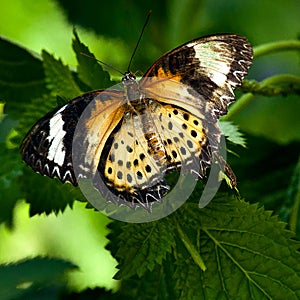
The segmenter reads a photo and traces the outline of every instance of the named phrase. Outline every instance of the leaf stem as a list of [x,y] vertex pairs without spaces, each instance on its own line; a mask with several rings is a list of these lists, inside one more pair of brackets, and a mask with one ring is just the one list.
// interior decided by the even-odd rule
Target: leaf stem
[[192,243],[188,237],[183,231],[177,221],[177,230],[181,239],[187,250],[189,252],[195,263],[196,264],[199,266],[202,271],[205,271],[207,268],[199,253]]
[[287,74],[281,74],[279,75],[275,75],[267,78],[260,83],[263,85],[268,85],[281,83],[280,84],[284,83],[295,84],[296,84],[300,86],[300,77],[295,75]]
[[[256,84],[260,86],[261,90],[262,89],[267,86],[282,84],[290,84],[295,86],[295,93],[297,90],[297,88],[300,88],[300,77],[298,76],[293,75],[289,74],[279,74],[281,75],[276,75],[269,77],[265,79],[259,83]],[[255,96],[255,95],[251,93],[247,93],[243,95],[234,103],[233,103],[228,112],[227,115],[223,116],[221,120],[223,121],[227,121],[232,120],[235,115],[236,115],[251,103]],[[259,93],[259,91],[256,92]]]
[[229,112],[220,119],[223,121],[229,121],[233,119],[235,115],[236,115],[246,107],[250,104],[255,96],[251,93],[246,93],[239,98],[238,101],[231,105]]
[[294,232],[296,232],[297,226],[297,222],[299,213],[300,203],[300,184],[298,190],[296,197],[295,202],[293,206],[290,218],[290,229]]
[[[300,180],[298,183],[296,197],[295,195],[295,200],[291,213],[289,222],[290,228],[293,232],[296,232],[297,228],[297,224],[300,207]],[[297,168],[300,168],[300,158],[298,163]],[[299,174],[298,174],[296,176],[299,180]]]
[[300,50],[300,41],[298,40],[288,40],[284,41],[280,41],[263,44],[258,46],[254,47],[254,58],[257,58],[264,55],[271,53],[280,51],[293,50]]
[[[300,41],[296,40],[287,40],[285,41],[280,41],[263,44],[258,46],[254,47],[254,58],[257,58],[261,56],[280,51],[293,50],[300,50]],[[234,103],[226,116],[222,117],[222,120],[226,121],[230,120],[237,114],[242,110],[253,100],[254,96],[252,93],[247,93],[240,97],[238,101]],[[284,74],[282,75],[276,75],[268,78],[262,81],[261,84],[265,85],[281,83],[283,82],[286,83],[286,82],[299,84],[300,79],[296,76]]]

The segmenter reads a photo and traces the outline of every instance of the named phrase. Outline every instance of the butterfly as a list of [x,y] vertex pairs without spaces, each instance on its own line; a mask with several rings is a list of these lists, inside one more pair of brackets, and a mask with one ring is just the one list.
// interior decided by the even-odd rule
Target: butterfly
[[107,190],[116,198],[115,202],[135,208],[139,206],[149,209],[154,202],[161,201],[171,188],[163,177],[174,170],[192,174],[202,180],[217,154],[221,136],[217,121],[219,117],[227,113],[228,105],[235,100],[234,89],[241,84],[252,62],[253,52],[252,47],[245,37],[234,34],[217,34],[192,40],[168,52],[157,60],[148,70],[138,82],[134,73],[129,71],[124,74],[122,81],[122,89],[97,90],[82,95],[49,113],[34,125],[22,142],[20,149],[23,160],[35,171],[46,176],[59,178],[63,182],[69,182],[76,186],[79,178],[91,178],[95,189],[102,191]]

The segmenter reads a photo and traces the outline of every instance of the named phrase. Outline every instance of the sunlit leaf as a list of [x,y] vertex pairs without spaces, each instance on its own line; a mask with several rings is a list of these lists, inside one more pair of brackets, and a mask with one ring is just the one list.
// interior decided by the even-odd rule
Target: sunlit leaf
[[60,59],[56,59],[51,55],[45,51],[42,52],[43,61],[46,77],[47,87],[52,91],[52,95],[56,95],[63,96],[67,97],[71,99],[74,98],[82,93],[75,81],[73,77],[72,73],[68,67],[64,65]]
[[239,145],[245,147],[246,145],[246,141],[241,132],[239,131],[238,126],[229,121],[220,121],[219,124],[220,127],[223,134],[224,134],[228,141],[229,141],[237,145]]
[[[86,85],[90,87],[90,90],[103,89],[110,87],[116,83],[110,80],[110,76],[108,72],[103,70],[102,66],[97,62],[95,57],[90,51],[88,47],[81,42],[78,35],[76,31],[74,30],[73,48],[75,52],[78,63],[77,72],[78,72],[78,76]],[[87,58],[85,55],[91,56]]]
[[0,101],[6,103],[5,109],[5,113],[9,114],[11,118],[17,118],[22,116],[23,111],[30,99],[42,95],[47,91],[45,83],[45,77],[42,62],[38,56],[32,52],[3,37],[0,37]]

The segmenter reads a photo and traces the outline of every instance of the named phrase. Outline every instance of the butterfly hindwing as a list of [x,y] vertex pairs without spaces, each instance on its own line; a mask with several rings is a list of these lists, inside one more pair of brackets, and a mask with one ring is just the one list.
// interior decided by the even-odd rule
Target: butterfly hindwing
[[155,142],[155,149],[151,149],[151,144],[157,137],[156,129],[153,126],[153,122],[149,119],[150,113],[150,108],[146,105],[140,105],[144,107],[139,107],[139,114],[131,105],[125,104],[122,109],[123,111],[123,117],[115,127],[108,138],[100,158],[98,169],[102,179],[113,193],[122,199],[133,205],[137,203],[148,206],[148,203],[160,200],[169,188],[168,184],[163,179],[165,173],[166,165],[163,161],[165,159],[164,154]]
[[[168,160],[168,171],[172,171],[174,169],[181,170],[181,172],[194,174],[198,178],[203,178],[205,174],[205,170],[210,165],[211,149],[212,145],[208,135],[211,130],[208,130],[207,121],[180,107],[168,104],[157,102],[159,109],[154,117],[158,133],[162,140]],[[213,132],[219,133],[217,127]]]
[[128,106],[123,108],[125,117],[121,119],[106,141],[106,145],[102,152],[98,168],[101,178],[113,193],[133,205],[139,203],[148,206],[149,202],[160,201],[169,188],[163,177],[176,169],[195,174],[197,178],[203,178],[206,168],[210,165],[211,149],[212,145],[207,136],[208,128],[205,121],[178,107],[162,104],[153,99],[145,99],[143,106],[143,113],[138,113]]

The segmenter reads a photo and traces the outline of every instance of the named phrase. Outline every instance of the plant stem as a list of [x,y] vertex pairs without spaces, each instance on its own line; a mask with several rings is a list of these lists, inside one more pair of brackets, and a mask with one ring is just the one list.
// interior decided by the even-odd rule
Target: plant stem
[[273,84],[284,83],[295,84],[300,86],[300,77],[295,75],[287,74],[282,74],[278,75],[275,75],[268,78],[267,78],[261,82],[261,85],[269,85]]
[[[236,115],[242,110],[254,99],[255,95],[251,93],[247,93],[242,96],[234,103],[233,103],[228,112],[225,116],[223,116],[221,120],[226,121],[232,120],[235,115]],[[283,74],[279,75],[275,75],[267,78],[259,83],[261,87],[263,87],[269,85],[275,85],[284,83],[285,84],[287,83],[295,85],[300,87],[300,77],[298,76],[287,74]]]
[[296,40],[287,40],[285,41],[281,41],[268,43],[264,44],[254,47],[254,58],[257,58],[264,55],[274,52],[290,50],[300,50],[300,41]]
[[177,230],[181,239],[187,250],[190,254],[194,261],[200,268],[204,272],[207,268],[201,257],[199,253],[192,243],[188,237],[183,231],[177,222]]
[[[297,192],[296,194],[294,203],[290,217],[289,223],[290,227],[290,229],[294,232],[296,232],[297,227],[297,223],[299,215],[300,205],[300,181],[299,181],[297,187]],[[299,170],[296,172],[299,174],[296,174],[296,178],[299,180],[300,174],[299,176],[300,171],[300,158],[296,167],[299,168]]]
[[[254,47],[254,57],[257,58],[264,55],[275,52],[289,50],[300,50],[300,41],[296,40],[288,40],[286,41],[281,41],[269,43],[261,45]],[[236,102],[232,105],[227,115],[221,118],[224,120],[230,120],[237,114],[247,106],[253,99],[254,95],[250,93],[246,93]],[[276,75],[268,78],[260,83],[265,85],[269,84],[275,84],[285,82],[287,82],[299,84],[299,77],[291,75],[282,75]]]
[[296,195],[295,202],[293,206],[290,218],[289,225],[290,225],[290,229],[294,232],[296,232],[297,226],[297,222],[299,214],[300,204],[300,185],[299,185],[297,194]]
[[233,104],[227,114],[222,117],[221,120],[224,121],[229,121],[233,119],[235,115],[236,115],[246,107],[252,101],[255,96],[251,93],[246,93],[238,99],[238,101]]

